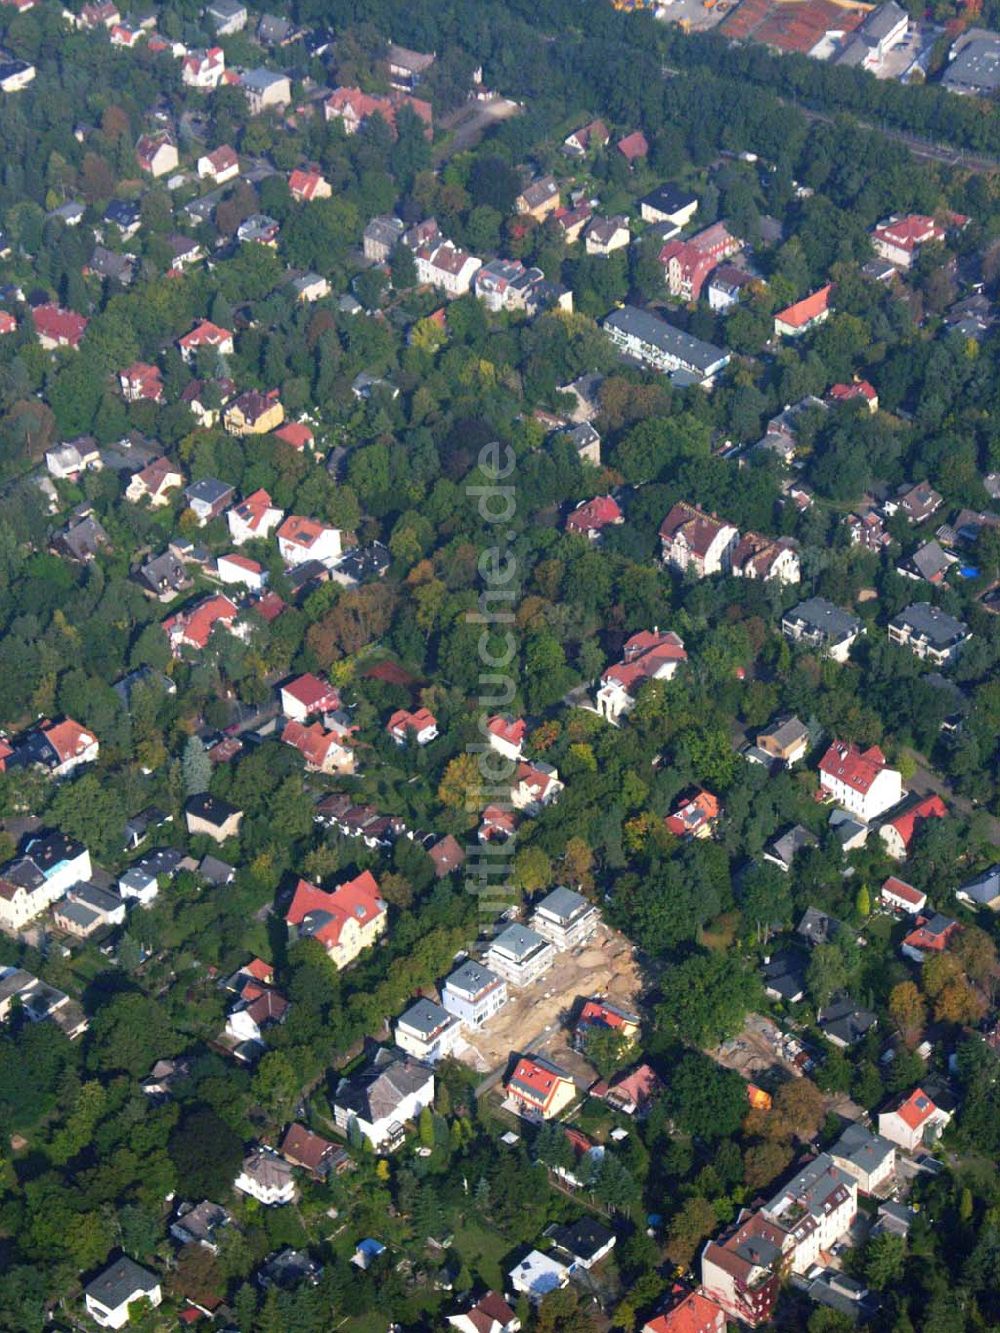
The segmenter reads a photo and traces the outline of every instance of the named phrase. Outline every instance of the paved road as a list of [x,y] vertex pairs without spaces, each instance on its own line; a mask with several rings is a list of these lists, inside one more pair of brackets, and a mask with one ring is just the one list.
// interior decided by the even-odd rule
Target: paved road
[[917,764],[917,771],[907,784],[909,791],[919,796],[936,793],[950,806],[969,818],[975,817],[985,830],[985,835],[994,846],[1000,847],[1000,820],[980,807],[974,806],[970,800],[956,793],[946,780],[930,769],[927,759],[917,752],[910,749],[909,753]]

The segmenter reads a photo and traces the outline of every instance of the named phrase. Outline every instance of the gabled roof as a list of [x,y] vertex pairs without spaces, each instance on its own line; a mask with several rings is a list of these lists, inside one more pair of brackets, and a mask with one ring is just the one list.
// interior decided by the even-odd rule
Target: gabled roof
[[312,518],[300,515],[289,515],[277,530],[279,540],[307,549],[312,547],[325,533],[335,531],[330,526]]
[[690,551],[696,556],[704,558],[712,544],[724,528],[732,526],[696,506],[684,501],[679,501],[671,509],[660,525],[659,534],[662,540],[674,541],[682,535]]
[[329,708],[335,711],[340,706],[339,693],[334,686],[322,680],[313,673],[309,672],[294,679],[281,687],[283,692],[311,711]]
[[918,1086],[894,1108],[894,1113],[899,1116],[910,1129],[918,1130],[939,1111],[934,1101]]
[[540,1057],[520,1057],[514,1071],[507,1083],[508,1090],[524,1095],[533,1103],[544,1106],[548,1104],[561,1084],[572,1081],[571,1076],[559,1066],[539,1056]]
[[834,740],[819,763],[820,772],[842,782],[861,794],[866,793],[887,765],[886,757],[878,746],[873,745],[862,751],[854,744]]
[[48,723],[40,729],[58,757],[60,764],[80,755],[93,745],[97,744],[97,737],[69,717],[58,723]]
[[922,893],[906,882],[895,876],[889,876],[880,887],[882,895],[889,894],[904,901],[918,911],[926,902],[926,894]]
[[617,502],[611,495],[595,497],[580,504],[566,519],[566,530],[582,533],[599,531],[606,526],[619,523],[623,520],[622,512]]
[[775,320],[793,328],[804,328],[828,310],[832,284],[828,284],[811,295],[775,314]]
[[346,882],[330,893],[322,890],[300,878],[286,917],[286,923],[298,927],[300,935],[308,935],[317,939],[330,949],[337,946],[346,921],[353,920],[363,927],[386,911],[386,905],[379,895],[377,882],[370,871],[364,871],[353,880]]
[[629,162],[633,162],[638,159],[647,156],[649,151],[648,141],[642,131],[637,130],[619,140],[616,147]]
[[908,850],[918,828],[923,822],[929,819],[947,817],[948,810],[940,796],[936,794],[931,794],[890,821],[887,826],[894,828],[902,840],[904,848]]

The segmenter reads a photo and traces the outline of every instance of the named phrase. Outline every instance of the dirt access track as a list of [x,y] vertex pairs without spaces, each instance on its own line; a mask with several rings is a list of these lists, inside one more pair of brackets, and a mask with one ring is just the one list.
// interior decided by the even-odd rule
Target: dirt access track
[[466,1048],[458,1053],[460,1059],[482,1073],[503,1072],[513,1051],[541,1053],[562,1064],[578,1078],[594,1078],[588,1067],[569,1046],[569,1033],[563,1026],[570,1017],[577,999],[600,995],[627,1008],[634,1007],[642,986],[630,943],[621,935],[600,923],[592,939],[575,949],[558,955],[553,966],[533,984],[521,991],[511,986],[507,1004],[477,1033],[469,1035]]

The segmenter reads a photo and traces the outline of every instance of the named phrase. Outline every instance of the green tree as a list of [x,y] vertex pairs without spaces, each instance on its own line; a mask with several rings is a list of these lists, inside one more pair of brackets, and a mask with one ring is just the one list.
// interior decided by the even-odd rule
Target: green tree
[[186,742],[182,759],[182,772],[185,790],[189,796],[200,794],[208,791],[212,775],[212,765],[200,736],[191,735]]

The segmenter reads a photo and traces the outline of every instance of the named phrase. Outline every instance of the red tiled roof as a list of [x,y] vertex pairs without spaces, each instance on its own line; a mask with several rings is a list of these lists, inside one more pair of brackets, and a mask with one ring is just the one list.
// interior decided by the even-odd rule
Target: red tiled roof
[[272,502],[269,493],[263,489],[259,489],[247,497],[235,507],[235,514],[253,531],[257,531],[265,520],[268,512],[272,507]]
[[72,311],[51,303],[46,303],[33,308],[32,315],[36,333],[50,339],[76,348],[81,340],[89,322],[87,318]]
[[930,216],[913,214],[889,221],[876,227],[873,233],[876,239],[884,240],[892,245],[910,252],[922,244],[932,240],[943,240],[946,232]]
[[324,178],[320,172],[295,169],[290,174],[288,183],[290,192],[294,197],[310,201],[315,197],[318,189],[325,183]]
[[204,319],[195,325],[189,332],[178,339],[178,345],[184,350],[207,346],[219,346],[224,342],[232,340],[232,332]]
[[926,895],[920,892],[911,885],[895,876],[889,876],[880,888],[883,893],[888,893],[907,902],[914,907],[919,909],[926,900]]
[[629,638],[624,645],[623,660],[607,668],[602,674],[602,682],[618,684],[631,694],[634,688],[646,680],[652,678],[660,667],[669,662],[681,663],[688,659],[682,640],[673,631],[640,631]]
[[309,763],[313,764],[318,768],[322,768],[331,748],[341,748],[350,742],[349,736],[343,731],[326,730],[318,720],[309,726],[296,720],[291,720],[286,725],[282,733],[282,740],[297,749]]
[[308,517],[299,515],[289,515],[279,527],[277,533],[278,538],[285,541],[304,548],[310,548],[326,532],[330,530],[327,525]]
[[253,605],[253,609],[268,623],[272,622],[286,609],[286,605],[274,591],[267,591]]
[[615,1006],[598,1000],[591,999],[586,1001],[581,1010],[578,1022],[582,1025],[598,1025],[613,1029],[622,1029],[627,1025],[634,1024],[634,1018],[626,1014]]
[[220,146],[211,152],[205,155],[215,174],[219,174],[239,164],[239,159],[234,149],[230,145],[226,144]]
[[616,146],[618,150],[630,163],[638,159],[647,156],[649,151],[648,141],[642,131],[636,131],[621,139]]
[[340,707],[340,696],[336,688],[312,673],[305,673],[282,687],[282,691],[311,711],[329,710],[334,711]]
[[387,910],[379,894],[377,883],[371,872],[365,871],[354,879],[341,885],[332,892],[325,892],[303,879],[299,881],[286,917],[287,924],[298,926],[312,913],[322,913],[329,917],[312,934],[327,947],[336,947],[347,919],[353,919],[365,926]]
[[433,714],[425,708],[420,708],[412,712],[405,709],[398,709],[391,716],[387,724],[387,730],[391,733],[410,731],[419,732],[428,727],[437,727],[437,721]]
[[178,613],[162,623],[169,634],[175,627],[180,629],[180,638],[202,649],[206,646],[214,626],[219,622],[229,627],[238,616],[238,608],[229,598],[223,595],[206,598],[187,613]]
[[703,558],[723,527],[727,526],[724,520],[718,518],[685,501],[680,501],[675,504],[660,525],[659,534],[661,539],[674,540],[681,531],[692,553]]
[[501,715],[496,715],[488,719],[487,728],[489,732],[513,745],[520,746],[524,741],[527,734],[527,723],[522,719],[509,719]]
[[257,562],[239,553],[231,553],[219,557],[219,560],[253,574],[258,575],[263,572],[262,566]]
[[877,398],[877,392],[868,380],[860,380],[850,383],[837,383],[832,386],[828,396],[835,401],[845,401],[860,397],[871,403]]
[[917,1131],[938,1109],[932,1099],[918,1087],[895,1108],[895,1112],[909,1128]]
[[531,1101],[543,1107],[547,1105],[561,1084],[568,1081],[568,1077],[528,1057],[521,1057],[508,1083],[508,1090],[516,1084],[515,1092],[527,1095]]
[[97,741],[96,736],[68,717],[61,722],[44,726],[41,729],[46,738],[57,754],[61,763],[78,756]]
[[273,979],[273,965],[256,956],[240,970],[246,974],[261,982],[268,983]]
[[669,831],[679,837],[692,833],[699,829],[706,823],[718,818],[720,811],[719,799],[706,789],[700,789],[693,797],[682,800],[676,809],[664,820]]
[[318,1171],[329,1154],[335,1150],[336,1145],[331,1141],[297,1123],[292,1123],[287,1131],[280,1147],[280,1153],[289,1160],[313,1172]]
[[465,854],[461,846],[452,834],[447,834],[428,850],[428,854],[433,862],[437,876],[442,877],[462,865],[465,859]]
[[840,781],[862,794],[866,793],[887,764],[887,760],[878,746],[872,746],[862,752],[856,745],[834,740],[819,763],[820,772]]
[[669,1311],[647,1322],[643,1327],[642,1333],[725,1333],[726,1317],[721,1307],[708,1296],[696,1291],[688,1294]]
[[792,328],[804,328],[829,309],[829,299],[833,284],[827,284],[811,295],[777,313],[775,319]]
[[565,521],[567,530],[582,533],[593,531],[600,531],[603,527],[621,522],[623,514],[616,500],[610,496],[599,496],[585,502],[574,510]]
[[289,422],[274,431],[274,435],[297,450],[301,450],[314,442],[314,435],[311,429],[302,423],[296,422]]
[[902,840],[904,848],[908,850],[919,824],[928,819],[947,817],[948,810],[940,796],[933,794],[928,796],[889,822],[890,826],[896,830]]

